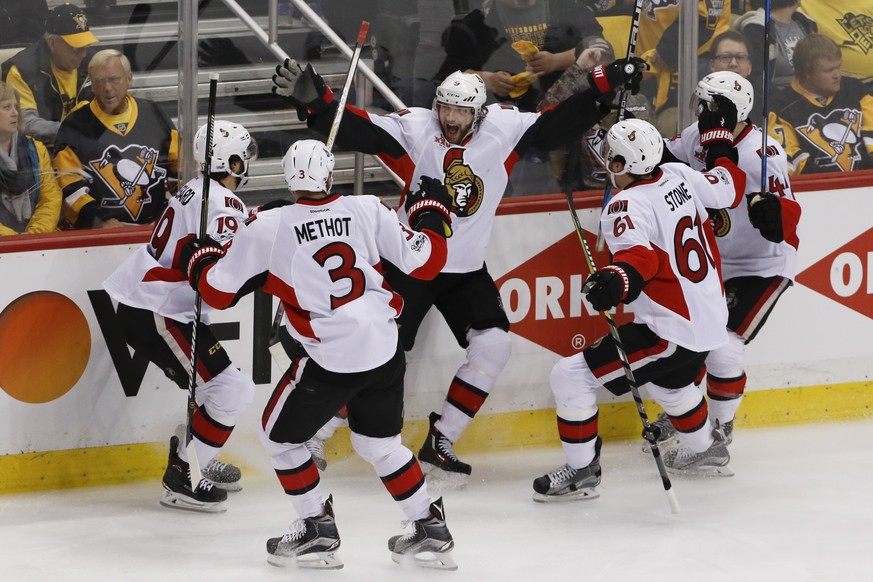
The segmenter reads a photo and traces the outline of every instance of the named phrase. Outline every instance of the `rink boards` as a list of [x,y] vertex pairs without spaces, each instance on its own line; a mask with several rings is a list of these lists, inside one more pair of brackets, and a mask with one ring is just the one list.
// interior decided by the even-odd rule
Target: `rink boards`
[[[183,419],[186,393],[120,343],[114,306],[100,284],[131,251],[148,239],[147,228],[67,236],[44,235],[0,241],[0,427],[0,492],[118,482],[159,475],[165,463],[164,442]],[[751,426],[823,421],[869,417],[873,403],[873,299],[873,173],[850,177],[796,181],[795,194],[802,207],[797,283],[783,296],[763,330],[747,349],[748,386],[737,424]],[[590,311],[579,292],[588,270],[562,195],[504,201],[495,226],[486,264],[497,283],[512,325],[513,357],[478,416],[457,447],[459,451],[557,443],[552,397],[548,387],[549,370],[560,357],[573,354],[607,332],[603,317]],[[441,319],[430,313],[408,358],[405,441],[416,450],[425,431],[428,412],[439,409],[452,375],[465,357]],[[242,418],[233,439],[253,435],[259,412],[280,372],[254,340],[267,330],[251,295],[234,308],[211,316],[234,363],[259,381],[255,408]],[[630,438],[639,434],[639,420],[629,398],[617,399],[601,395],[600,431],[605,438]],[[579,217],[593,250],[600,207],[595,196],[578,196]],[[347,438],[332,444],[334,456],[347,453]],[[632,316],[621,309],[614,315],[620,324]],[[595,253],[595,263],[605,264],[606,253]]]

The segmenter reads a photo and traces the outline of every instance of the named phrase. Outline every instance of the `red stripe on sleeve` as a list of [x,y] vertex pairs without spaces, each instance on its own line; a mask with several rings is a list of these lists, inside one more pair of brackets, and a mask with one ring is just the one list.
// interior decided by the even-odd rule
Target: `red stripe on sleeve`
[[796,249],[799,249],[799,239],[797,229],[801,214],[801,206],[794,200],[783,197],[780,200],[781,206],[783,233],[783,237],[786,242]]
[[301,308],[294,288],[270,272],[263,287],[263,290],[279,298],[283,303],[284,308],[289,321],[294,329],[303,336],[321,341],[315,334],[311,324],[311,315],[309,311]]
[[420,231],[427,236],[431,243],[431,251],[430,256],[425,264],[413,270],[409,275],[418,279],[430,280],[437,276],[445,265],[447,257],[447,243],[444,237],[425,228],[425,230]]

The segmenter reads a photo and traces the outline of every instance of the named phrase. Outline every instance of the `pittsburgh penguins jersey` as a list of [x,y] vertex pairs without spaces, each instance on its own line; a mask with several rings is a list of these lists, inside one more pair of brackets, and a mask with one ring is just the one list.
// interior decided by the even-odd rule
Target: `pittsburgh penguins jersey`
[[[176,192],[154,227],[149,243],[137,249],[116,269],[103,285],[112,298],[129,306],[151,311],[171,319],[185,323],[194,321],[195,294],[178,267],[179,252],[185,243],[199,234],[201,201],[204,182],[201,176],[189,182]],[[212,179],[210,185],[206,234],[226,246],[247,218],[246,206],[235,193]],[[203,304],[203,315],[207,314],[210,308]]]
[[[669,63],[675,63],[678,58],[678,53],[680,0],[643,0],[637,47],[637,55],[656,48]],[[730,28],[731,0],[698,0],[699,33],[699,54],[704,54],[709,50],[712,40],[718,35]]]
[[323,368],[334,372],[349,373],[374,369],[388,361],[399,347],[396,320],[404,302],[386,283],[382,274],[381,257],[414,277],[430,280],[440,272],[446,257],[445,239],[431,231],[415,232],[401,224],[396,214],[373,196],[347,196],[331,195],[322,200],[300,199],[296,204],[260,212],[238,231],[224,257],[204,269],[199,280],[199,289],[205,302],[222,309],[233,305],[242,295],[259,287],[282,300],[287,318],[286,328],[304,347],[308,355]]
[[645,324],[660,337],[696,352],[706,352],[727,342],[726,326],[728,317],[720,271],[719,254],[706,208],[736,207],[742,199],[745,177],[737,167],[729,162],[703,174],[681,163],[662,163],[651,179],[638,181],[617,193],[601,214],[601,229],[614,262],[631,264],[647,282],[639,296],[631,303],[635,323]]
[[840,89],[837,94],[826,99],[824,103],[801,87],[796,78],[788,88],[777,93],[772,100],[769,118],[769,133],[779,141],[787,154],[792,175],[828,172],[847,172],[855,170],[873,168],[873,98],[858,80],[843,75]]
[[[587,91],[573,95],[556,106],[537,113],[522,112],[510,105],[492,104],[477,128],[459,145],[452,145],[444,139],[436,114],[432,109],[410,108],[378,117],[347,105],[336,141],[344,148],[379,155],[405,182],[404,192],[417,187],[421,176],[437,177],[446,184],[453,199],[452,236],[447,240],[449,253],[444,272],[463,273],[479,270],[483,266],[498,204],[505,193],[512,168],[528,148],[554,149],[580,137],[606,114],[598,106],[592,93]],[[310,118],[310,124],[321,130],[326,130],[336,110],[336,103],[323,113]],[[406,214],[402,204],[397,213],[406,222]]]
[[127,96],[128,108],[120,115],[109,115],[101,110],[96,100],[84,104],[69,114],[62,123],[56,139],[55,167],[64,196],[64,209],[67,219],[77,227],[91,227],[95,219],[106,220],[114,218],[124,223],[149,224],[166,208],[167,199],[165,183],[168,177],[175,178],[177,154],[177,132],[172,123],[155,103]]
[[848,0],[820,0],[802,2],[801,10],[817,23],[819,32],[833,40],[840,47],[843,61],[841,69],[844,74],[869,82],[873,81],[873,3],[868,1]]
[[[798,227],[800,208],[791,189],[785,152],[772,137],[768,137],[767,187],[770,192],[780,197],[784,240],[778,244],[768,241],[750,223],[748,213],[748,205],[744,202],[734,208],[710,209],[715,234],[722,261],[722,272],[725,280],[743,276],[773,277],[778,275],[794,281],[796,271],[796,255],[799,244]],[[738,154],[738,167],[746,173],[745,194],[761,191],[762,151],[762,135],[760,129],[748,124],[735,139],[733,144]],[[681,134],[665,142],[665,146],[673,156],[697,170],[705,170],[705,154],[701,145],[697,123],[687,127]]]

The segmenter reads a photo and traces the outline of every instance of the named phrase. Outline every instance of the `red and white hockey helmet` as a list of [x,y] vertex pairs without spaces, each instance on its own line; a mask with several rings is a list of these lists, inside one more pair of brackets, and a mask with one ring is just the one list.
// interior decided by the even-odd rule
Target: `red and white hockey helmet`
[[328,150],[322,141],[308,139],[295,142],[286,153],[281,162],[286,183],[290,191],[322,192],[329,193],[332,182],[331,178],[335,163],[334,155]]
[[461,107],[471,107],[474,111],[474,119],[472,129],[476,128],[486,113],[485,104],[487,96],[485,81],[478,74],[456,71],[448,76],[437,88],[433,108],[436,112],[437,105],[443,104]]
[[710,103],[715,96],[722,96],[733,102],[737,109],[739,122],[746,120],[751,112],[754,100],[754,91],[750,82],[739,74],[731,71],[718,71],[710,74],[701,79],[695,90],[695,94],[700,100]]
[[[213,146],[209,173],[217,173],[224,172],[240,178],[240,188],[247,180],[246,176],[249,163],[257,158],[258,152],[257,145],[246,129],[242,125],[224,120],[215,120],[213,124]],[[205,170],[206,160],[206,141],[207,125],[205,124],[197,130],[194,141],[194,158],[200,164],[201,170]],[[235,156],[243,162],[243,170],[239,173],[232,172],[231,161]]]
[[616,157],[621,156],[625,161],[624,169],[620,172],[610,174],[621,175],[628,173],[639,175],[645,175],[651,173],[662,158],[664,145],[662,137],[656,128],[648,122],[638,119],[628,119],[615,123],[607,133],[607,141],[609,148],[607,159],[607,168]]

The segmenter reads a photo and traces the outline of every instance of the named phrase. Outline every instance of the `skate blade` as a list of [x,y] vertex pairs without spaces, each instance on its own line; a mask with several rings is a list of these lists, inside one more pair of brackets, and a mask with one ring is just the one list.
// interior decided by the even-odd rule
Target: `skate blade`
[[412,565],[421,568],[455,571],[459,568],[448,552],[427,552],[421,552],[413,555],[405,554],[392,553],[392,559],[395,563],[403,565]]
[[223,483],[214,481],[207,479],[212,485],[225,491],[230,493],[233,492],[238,492],[242,490],[241,482],[239,481],[228,483]]
[[668,466],[667,469],[669,473],[677,475],[682,475],[694,477],[730,477],[736,475],[727,463],[722,466],[713,466],[695,467],[687,469],[676,469]]
[[159,501],[161,505],[170,508],[205,513],[223,513],[228,511],[224,502],[212,503],[207,503],[197,502],[185,496],[169,491],[165,491],[163,496]]
[[458,490],[466,488],[469,482],[470,476],[466,474],[446,471],[439,467],[430,463],[419,461],[423,473],[427,477],[428,489],[437,492],[447,490]]
[[304,569],[342,569],[344,566],[343,562],[336,557],[335,552],[318,552],[296,556],[280,556],[268,554],[267,560],[269,564],[279,567],[294,567]]
[[[668,438],[657,442],[657,445],[661,454],[668,450],[678,447],[680,445],[678,437],[674,436]],[[642,455],[649,457],[651,456],[651,445],[645,441],[641,448]]]
[[600,494],[599,490],[595,488],[583,488],[576,490],[561,494],[555,494],[549,495],[536,492],[532,495],[532,499],[536,502],[545,503],[556,503],[589,500],[598,498]]

